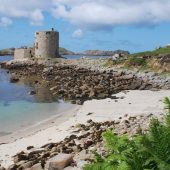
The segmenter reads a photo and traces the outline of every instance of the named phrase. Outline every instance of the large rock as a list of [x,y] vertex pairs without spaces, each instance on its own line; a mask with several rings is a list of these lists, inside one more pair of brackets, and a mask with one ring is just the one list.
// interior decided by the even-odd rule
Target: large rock
[[19,167],[15,164],[14,164],[10,166],[9,165],[8,170],[15,170]]
[[11,77],[10,80],[11,83],[17,83],[19,80],[19,78],[15,77]]
[[41,167],[41,163],[37,163],[39,164],[36,164],[29,169],[31,170],[43,170],[42,165]]
[[0,166],[0,170],[5,170],[5,168]]
[[21,166],[21,168],[26,169],[32,167],[33,163],[32,162],[28,162],[24,164]]
[[14,163],[17,163],[21,161],[28,160],[28,155],[23,152],[19,153],[18,154],[14,156]]
[[65,154],[61,153],[62,154],[59,154],[56,156],[50,159],[45,166],[45,170],[62,170],[66,167],[70,165],[73,161],[73,155],[69,154]]

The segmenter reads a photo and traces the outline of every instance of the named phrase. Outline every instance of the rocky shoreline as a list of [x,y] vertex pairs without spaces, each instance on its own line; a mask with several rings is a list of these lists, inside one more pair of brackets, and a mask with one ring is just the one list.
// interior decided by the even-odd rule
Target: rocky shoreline
[[[149,122],[153,117],[152,113],[144,116],[143,115],[135,116],[126,115],[123,117],[119,117],[119,119],[115,121],[109,121],[98,123],[91,121],[93,120],[88,120],[86,124],[77,124],[74,126],[70,127],[72,132],[70,136],[66,137],[63,141],[56,143],[50,143],[45,145],[40,148],[36,148],[33,146],[28,146],[27,151],[23,151],[17,154],[13,158],[15,163],[9,167],[8,170],[12,170],[16,169],[20,170],[25,169],[36,170],[40,170],[54,168],[64,169],[71,170],[81,170],[83,166],[87,163],[92,161],[94,157],[91,151],[96,151],[102,155],[106,154],[105,153],[104,146],[101,135],[104,132],[108,129],[114,129],[114,132],[118,134],[118,135],[127,134],[131,137],[137,133],[146,133],[148,128]],[[56,162],[56,165],[53,165],[52,162]],[[0,169],[3,170],[3,168]]]
[[[82,104],[86,101],[94,99],[104,99],[109,98],[117,103],[117,98],[114,94],[124,90],[170,90],[170,79],[163,79],[156,75],[148,73],[144,74],[125,71],[119,71],[112,69],[94,69],[83,67],[83,62],[81,66],[72,62],[60,59],[63,62],[56,62],[44,61],[40,62],[36,61],[24,61],[20,62],[16,61],[12,61],[5,63],[0,63],[0,67],[7,70],[11,75],[11,82],[15,83],[21,80],[31,79],[31,85],[35,88],[29,95],[36,95],[42,87],[49,90],[54,99],[60,99],[68,100],[72,103],[83,105]],[[90,119],[84,124],[82,123],[77,123],[70,127],[70,135],[60,142],[52,142],[38,148],[32,145],[27,147],[27,149],[18,153],[13,158],[15,163],[6,169],[13,170],[17,169],[19,170],[26,169],[32,170],[55,169],[55,168],[69,170],[81,170],[84,165],[85,164],[93,160],[93,155],[91,151],[97,150],[100,154],[105,154],[104,145],[102,141],[101,134],[108,129],[113,129],[118,135],[127,134],[130,136],[140,132],[147,132],[149,120],[156,115],[149,114],[134,116],[126,114],[120,117],[116,120],[98,122]],[[94,114],[90,112],[85,116],[89,116]],[[0,170],[4,170],[6,168],[0,167]],[[86,63],[88,60],[81,60]],[[127,105],[131,105],[130,101]],[[161,120],[161,115],[158,115]]]
[[0,63],[1,68],[8,69],[12,76],[10,81],[14,83],[17,82],[21,79],[27,79],[31,77],[34,77],[31,84],[36,90],[29,93],[34,96],[42,86],[47,89],[48,89],[54,99],[62,99],[71,101],[71,103],[76,104],[83,104],[84,101],[94,99],[114,98],[113,94],[117,93],[123,90],[159,90],[161,89],[166,90],[170,89],[170,79],[163,79],[159,77],[155,74],[148,73],[144,74],[125,71],[117,71],[113,69],[105,70],[93,70],[75,65],[66,63],[67,64],[55,63],[48,64],[33,62],[10,62],[6,63]]

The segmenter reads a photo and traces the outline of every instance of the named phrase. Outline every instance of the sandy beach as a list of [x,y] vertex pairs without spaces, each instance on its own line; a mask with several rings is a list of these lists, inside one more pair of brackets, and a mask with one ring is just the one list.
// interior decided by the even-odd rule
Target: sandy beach
[[124,91],[119,93],[115,95],[118,99],[111,99],[109,98],[101,100],[93,100],[87,101],[81,106],[76,105],[72,109],[68,110],[64,113],[61,113],[60,116],[54,118],[43,122],[42,125],[37,128],[37,130],[34,126],[32,130],[25,131],[15,136],[15,142],[13,138],[9,138],[9,136],[1,138],[2,143],[7,141],[8,143],[0,145],[0,164],[5,167],[7,167],[13,163],[12,156],[21,151],[25,150],[29,146],[34,146],[36,149],[48,143],[62,141],[66,137],[72,133],[72,129],[70,127],[76,124],[81,123],[86,123],[86,121],[90,119],[100,122],[110,120],[115,120],[122,117],[126,114],[134,116],[148,114],[153,114],[158,117],[160,114],[164,113],[164,109],[163,100],[165,96],[170,97],[170,90],[152,91],[147,91],[149,90],[143,91],[136,90],[134,91]]

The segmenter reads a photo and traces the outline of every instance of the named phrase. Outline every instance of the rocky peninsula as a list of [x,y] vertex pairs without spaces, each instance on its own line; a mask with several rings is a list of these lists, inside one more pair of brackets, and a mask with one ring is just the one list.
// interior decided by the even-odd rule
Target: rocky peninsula
[[[73,60],[68,60],[60,59],[54,62],[50,61],[24,61],[20,62],[16,61],[11,61],[7,63],[2,63],[1,67],[9,70],[12,75],[11,80],[12,82],[19,81],[19,79],[26,79],[32,77],[34,81],[30,82],[35,88],[35,94],[38,93],[38,89],[42,86],[48,89],[51,93],[54,98],[68,100],[75,104],[83,104],[84,101],[94,99],[103,99],[108,97],[113,99],[113,94],[117,93],[123,90],[158,90],[162,89],[166,90],[170,89],[170,79],[168,78],[161,77],[155,74],[149,73],[136,73],[128,71],[124,71],[111,69],[97,69],[102,65],[100,62],[100,65],[93,63],[93,68],[89,68],[88,64],[91,62],[96,62],[96,60],[87,59]],[[102,60],[98,61],[102,62]]]

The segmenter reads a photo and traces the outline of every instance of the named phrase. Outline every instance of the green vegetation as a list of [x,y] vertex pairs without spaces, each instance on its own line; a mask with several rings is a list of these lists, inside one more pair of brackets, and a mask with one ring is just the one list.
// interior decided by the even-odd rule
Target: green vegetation
[[110,68],[114,66],[124,64],[127,60],[123,58],[121,59],[114,60],[111,58],[107,58],[109,59],[105,59],[105,61],[103,65],[103,67]]
[[142,58],[131,57],[126,61],[125,65],[130,66],[145,66],[147,64],[146,59]]
[[132,56],[152,56],[160,54],[166,54],[170,53],[170,47],[162,47],[160,48],[152,51],[148,51],[136,53],[129,55]]
[[96,158],[94,162],[85,166],[83,170],[170,170],[170,100],[166,97],[164,101],[167,111],[165,118],[165,122],[161,123],[158,119],[153,119],[150,123],[149,131],[146,135],[140,130],[136,136],[129,138],[125,135],[121,136],[115,135],[110,129],[102,135],[105,142],[106,143],[107,153],[104,157],[97,153],[94,154]]
[[148,51],[139,53],[132,54],[124,57],[117,60],[107,59],[103,65],[104,67],[109,68],[115,67],[116,68],[121,69],[125,69],[138,71],[143,72],[145,71],[158,73],[159,75],[164,76],[169,76],[170,74],[170,62],[169,57],[170,51],[170,47],[163,47],[165,48],[160,48],[156,50],[152,51]]
[[60,47],[59,50],[61,52],[67,52],[68,50],[64,48]]
[[116,63],[110,58],[108,59],[107,59],[103,66],[108,68],[113,67],[113,65]]
[[73,55],[75,53],[64,48],[60,47],[59,49],[59,53],[62,55]]

